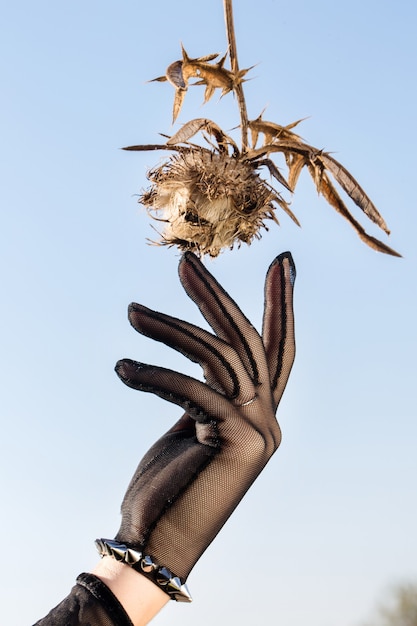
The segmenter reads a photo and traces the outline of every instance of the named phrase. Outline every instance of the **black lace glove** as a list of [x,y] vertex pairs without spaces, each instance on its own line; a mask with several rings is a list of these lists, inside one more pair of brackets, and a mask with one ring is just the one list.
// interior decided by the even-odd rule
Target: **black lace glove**
[[226,292],[193,254],[187,252],[180,261],[179,272],[182,285],[216,333],[212,334],[196,326],[137,304],[129,306],[129,320],[136,330],[179,351],[203,367],[206,383],[170,370],[125,359],[117,362],[116,371],[123,382],[134,389],[151,392],[182,407],[186,412],[180,420],[154,444],[142,460],[129,486],[122,505],[122,522],[112,546],[103,544],[108,540],[98,540],[99,550],[129,563],[152,578],[176,599],[186,599],[186,591],[176,595],[176,589],[184,583],[196,562],[214,538],[279,445],[281,436],[275,413],[288,379],[295,353],[293,310],[292,304],[295,269],[290,253],[280,254],[271,265],[266,276],[262,338]]

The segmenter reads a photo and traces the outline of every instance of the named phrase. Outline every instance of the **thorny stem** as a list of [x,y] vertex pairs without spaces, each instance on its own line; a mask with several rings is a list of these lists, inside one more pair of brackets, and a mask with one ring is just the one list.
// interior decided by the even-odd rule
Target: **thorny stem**
[[[237,75],[239,68],[237,54],[237,48],[234,27],[233,13],[232,0],[224,0],[224,7],[227,37],[229,44],[229,51],[232,73]],[[239,107],[241,120],[242,152],[245,152],[248,146],[248,118],[242,83],[241,83],[234,86],[234,91],[236,95]]]

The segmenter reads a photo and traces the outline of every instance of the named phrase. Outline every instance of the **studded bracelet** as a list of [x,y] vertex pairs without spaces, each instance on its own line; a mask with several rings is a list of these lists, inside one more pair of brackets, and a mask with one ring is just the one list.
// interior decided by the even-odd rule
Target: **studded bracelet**
[[182,583],[179,577],[175,576],[169,569],[156,563],[150,556],[144,554],[140,551],[130,548],[124,544],[112,540],[100,538],[95,541],[96,547],[101,557],[109,556],[132,567],[134,570],[142,574],[164,591],[173,600],[184,602],[191,602],[192,598],[188,590],[187,585]]

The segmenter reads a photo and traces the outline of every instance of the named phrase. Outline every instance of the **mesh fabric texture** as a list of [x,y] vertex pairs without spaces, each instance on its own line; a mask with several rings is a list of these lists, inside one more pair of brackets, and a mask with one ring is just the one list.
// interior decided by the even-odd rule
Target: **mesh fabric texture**
[[281,433],[275,414],[293,364],[295,353],[293,307],[294,265],[290,252],[279,255],[270,266],[265,279],[265,300],[262,335],[258,333],[236,304],[194,254],[186,253],[180,261],[179,272],[181,282],[186,292],[197,305],[215,334],[186,322],[135,304],[129,306],[129,321],[139,333],[164,343],[201,365],[204,371],[205,383],[171,370],[126,359],[117,362],[116,372],[125,384],[135,389],[153,393],[182,407],[186,414],[152,446],[140,463],[129,486],[122,504],[122,523],[115,539],[150,556],[159,564],[167,567],[184,582],[198,559],[212,541],[281,442]]

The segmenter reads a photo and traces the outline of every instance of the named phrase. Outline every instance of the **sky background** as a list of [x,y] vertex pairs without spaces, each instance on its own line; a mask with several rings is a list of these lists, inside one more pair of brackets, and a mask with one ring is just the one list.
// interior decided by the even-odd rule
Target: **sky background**
[[[266,118],[283,125],[308,116],[298,130],[308,143],[333,152],[371,196],[393,232],[389,239],[360,217],[367,230],[401,252],[402,260],[376,253],[362,243],[348,224],[318,197],[306,172],[301,178],[291,206],[303,225],[300,230],[285,215],[251,246],[228,251],[206,264],[259,329],[262,320],[264,275],[276,254],[291,249],[298,271],[295,294],[297,357],[278,415],[283,432],[282,446],[188,579],[193,605],[170,604],[154,621],[157,626],[274,623],[291,626],[361,626],[392,583],[417,579],[416,412],[417,337],[415,156],[416,134],[416,5],[409,1],[294,2],[235,0],[234,12],[240,67],[257,64],[244,87],[250,119],[267,106]],[[169,84],[147,83],[180,56],[181,40],[192,57],[226,50],[222,0],[161,2],[75,0],[68,2],[18,0],[2,5],[0,25],[1,80],[0,257],[1,287],[1,452],[2,622],[11,626],[32,624],[66,596],[78,574],[96,564],[95,537],[113,537],[119,528],[121,499],[141,456],[181,413],[180,408],[123,386],[112,369],[119,358],[128,357],[200,376],[200,370],[180,355],[135,333],[125,318],[131,300],[204,326],[197,309],[184,293],[177,278],[178,250],[146,245],[155,234],[137,196],[147,185],[146,170],[159,162],[164,153],[129,153],[119,150],[124,145],[159,142],[159,133],[171,134],[194,117],[209,117],[227,131],[240,122],[232,95],[202,107],[203,90],[191,88],[175,128],[171,126],[173,90]]]

